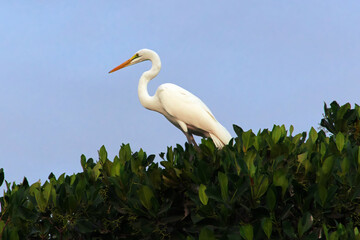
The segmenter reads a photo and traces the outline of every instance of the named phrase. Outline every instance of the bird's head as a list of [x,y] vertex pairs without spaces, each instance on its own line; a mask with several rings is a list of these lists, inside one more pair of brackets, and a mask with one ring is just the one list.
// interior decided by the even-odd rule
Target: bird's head
[[147,49],[142,49],[137,52],[129,59],[113,69],[108,73],[110,73],[114,72],[125,67],[139,63],[146,60],[151,60],[153,55],[155,54],[157,57],[157,55],[154,51]]

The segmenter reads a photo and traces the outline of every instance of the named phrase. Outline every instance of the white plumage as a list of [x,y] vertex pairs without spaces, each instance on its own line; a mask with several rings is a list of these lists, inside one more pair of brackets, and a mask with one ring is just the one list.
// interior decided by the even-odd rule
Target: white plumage
[[134,56],[109,72],[110,73],[120,69],[149,59],[152,63],[151,69],[143,73],[139,81],[138,89],[138,93],[141,104],[146,108],[150,110],[156,111],[162,114],[173,124],[185,134],[189,143],[192,143],[197,146],[192,134],[204,137],[210,137],[218,149],[229,143],[231,136],[230,134],[215,118],[208,107],[197,97],[188,91],[176,85],[169,83],[163,84],[159,86],[154,96],[150,96],[147,90],[147,85],[150,80],[157,76],[161,68],[161,62],[157,53],[148,49],[141,49]]

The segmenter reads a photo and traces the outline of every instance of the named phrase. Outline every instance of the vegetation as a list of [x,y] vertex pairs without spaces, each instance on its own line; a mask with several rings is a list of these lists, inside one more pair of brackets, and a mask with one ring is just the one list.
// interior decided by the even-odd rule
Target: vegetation
[[[329,108],[325,105],[325,113],[321,123],[323,130],[318,131],[313,128],[307,133],[293,135],[293,126],[287,131],[284,126],[274,126],[272,130],[265,129],[255,134],[250,130],[246,132],[234,124],[237,137],[221,150],[217,150],[211,140],[202,140],[199,153],[190,145],[169,147],[166,154],[162,153],[160,165],[154,162],[155,155],[147,155],[143,150],[133,153],[128,145],[122,145],[118,155],[110,162],[105,147],[100,148],[98,161],[81,156],[83,172],[69,176],[63,174],[57,178],[51,173],[48,181],[41,185],[38,181],[30,186],[25,177],[21,184],[5,182],[7,190],[0,199],[1,208],[0,219],[0,239],[198,239],[203,240],[222,239],[226,240],[247,239],[360,239],[360,107],[351,108],[350,103],[340,106],[334,101]],[[4,171],[0,170],[0,186],[4,181]]]

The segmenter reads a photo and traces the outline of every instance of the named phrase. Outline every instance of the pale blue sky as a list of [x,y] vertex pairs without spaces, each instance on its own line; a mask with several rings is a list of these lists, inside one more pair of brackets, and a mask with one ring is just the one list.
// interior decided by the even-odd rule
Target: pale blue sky
[[150,63],[139,64],[109,75],[108,71],[129,58],[139,49],[149,48],[158,52],[162,61],[162,71],[150,84],[149,90],[152,94],[161,83],[169,82],[182,86],[202,99],[212,111],[218,120],[235,136],[231,124],[237,124],[245,130],[252,129],[256,132],[260,129],[272,128],[273,124],[285,124],[287,128],[292,124],[297,132],[307,131],[313,126],[317,128],[323,113],[323,103],[335,100],[342,104],[347,102],[360,104],[360,1],[208,1],[121,1],[115,0],[99,1],[38,1],[25,0],[1,2],[0,7],[0,167],[4,168],[7,181],[21,182],[25,175],[31,183],[40,179],[45,180],[50,172],[71,174],[81,171],[80,154],[97,159],[97,150],[104,144],[107,148],[111,159],[116,155],[122,143],[129,143],[134,151],[143,148],[148,154],[166,152],[166,147],[185,143],[186,137],[159,114],[145,109],[140,105],[137,95],[137,84],[141,73],[150,67]]

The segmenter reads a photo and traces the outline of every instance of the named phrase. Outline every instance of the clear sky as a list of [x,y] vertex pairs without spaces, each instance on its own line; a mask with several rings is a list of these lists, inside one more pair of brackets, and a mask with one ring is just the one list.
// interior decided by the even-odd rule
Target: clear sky
[[253,131],[283,124],[288,128],[292,123],[296,133],[309,130],[312,126],[318,128],[322,115],[324,102],[330,103],[335,100],[342,104],[347,102],[360,104],[360,0],[337,1],[296,1],[272,0],[262,1],[234,0],[230,1],[188,0],[177,1],[153,0],[123,1],[116,0],[48,1],[17,0],[1,2],[0,10],[0,168],[4,168],[7,181],[21,182],[25,175],[31,183],[40,179],[44,182],[51,171],[58,177],[61,173],[71,174],[81,171],[80,154],[97,159],[97,150],[104,144],[108,150],[110,159],[117,155],[121,143],[129,143],[135,152],[141,148],[149,154],[158,154],[166,151],[167,146],[183,145],[186,140],[185,136],[161,115],[142,108],[137,96],[137,86],[140,75],[151,66],[148,61],[108,75],[109,70],[131,57],[138,49],[147,48],[155,50],[162,59],[162,71],[149,85],[149,91],[152,95],[160,84],[170,82],[183,87],[201,98],[212,111],[217,119],[235,136],[232,123]]

